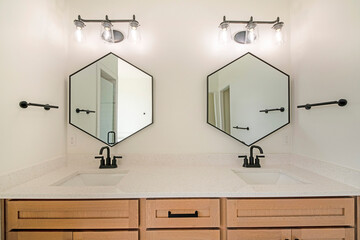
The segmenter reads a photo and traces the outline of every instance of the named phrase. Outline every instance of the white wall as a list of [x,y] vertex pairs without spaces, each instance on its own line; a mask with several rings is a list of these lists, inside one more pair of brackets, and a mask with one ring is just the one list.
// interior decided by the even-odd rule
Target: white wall
[[[0,36],[1,40],[0,49],[0,74],[1,78],[0,99],[1,118],[0,131],[1,135],[0,140],[1,151],[0,166],[0,174],[26,167],[51,159],[65,156],[66,150],[66,115],[67,107],[65,103],[66,93],[65,74],[65,62],[67,51],[67,27],[64,23],[68,22],[67,13],[67,5],[65,0],[34,0],[30,1],[20,0],[0,1]],[[61,109],[46,111],[40,108],[31,107],[22,110],[18,105],[21,100],[38,103],[46,103],[59,105]]]
[[[87,43],[80,45],[70,38],[69,46],[68,75],[111,51],[154,76],[154,124],[126,140],[115,146],[113,151],[120,153],[225,153],[247,152],[249,148],[212,127],[206,123],[206,79],[207,75],[249,51],[277,67],[285,72],[290,72],[290,51],[288,42],[280,47],[268,44],[266,40],[271,31],[270,26],[262,27],[260,42],[254,46],[243,46],[233,43],[229,46],[221,48],[217,43],[218,27],[224,14],[229,19],[249,19],[251,15],[260,20],[272,20],[279,16],[285,23],[289,23],[289,0],[273,0],[270,5],[268,0],[249,1],[241,0],[228,0],[224,1],[212,0],[184,0],[180,1],[142,0],[127,1],[105,0],[79,0],[70,1],[69,28],[74,29],[72,21],[80,14],[84,18],[103,18],[107,14],[112,18],[131,18],[132,14],[136,14],[137,20],[141,23],[142,41],[139,45],[132,45],[125,41],[119,44],[112,45],[103,43],[99,38],[99,24],[87,24]],[[68,125],[68,153],[87,153],[96,154],[102,145],[99,141]],[[283,145],[284,138],[291,135],[291,126],[287,127],[259,142],[266,153],[290,152],[290,144]],[[127,31],[127,24],[118,24],[116,28]],[[76,138],[76,144],[71,146],[69,138]]]
[[294,128],[294,152],[303,155],[360,170],[360,154],[359,150],[360,122],[360,73],[359,69],[360,59],[360,0],[292,0],[291,5],[291,37],[292,75],[294,82],[294,106],[308,103],[337,100],[345,97],[348,101],[348,105],[342,108],[335,106],[314,107],[311,111],[300,109],[295,111]]

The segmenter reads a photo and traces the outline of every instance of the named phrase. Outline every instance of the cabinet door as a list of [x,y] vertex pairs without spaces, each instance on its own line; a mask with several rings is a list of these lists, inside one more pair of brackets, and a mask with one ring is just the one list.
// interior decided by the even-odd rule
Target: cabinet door
[[56,230],[61,229],[132,229],[138,227],[138,200],[56,200],[52,201],[48,200],[30,200],[26,201],[20,200],[7,200],[7,208],[6,225],[7,231],[18,229],[24,229],[34,230],[39,229],[43,230],[48,229],[52,229]]
[[313,227],[354,226],[354,206],[355,208],[354,198],[303,198],[299,199],[227,199],[227,227],[237,228],[257,227],[261,228],[268,227]]
[[95,231],[89,232],[91,231],[87,231],[83,232],[74,232],[73,235],[73,239],[76,240],[100,240],[98,239],[105,240],[138,240],[138,232],[136,231]]
[[254,229],[252,230],[228,230],[228,240],[290,240],[291,238],[291,230],[289,229]]
[[146,201],[146,227],[149,228],[211,228],[220,227],[220,199],[152,199]]
[[220,230],[158,230],[154,231],[147,231],[146,234],[146,240],[220,240]]
[[292,240],[354,240],[354,229],[352,228],[325,228],[323,229],[293,229],[292,232]]
[[72,232],[8,232],[6,236],[7,236],[6,240],[72,240]]

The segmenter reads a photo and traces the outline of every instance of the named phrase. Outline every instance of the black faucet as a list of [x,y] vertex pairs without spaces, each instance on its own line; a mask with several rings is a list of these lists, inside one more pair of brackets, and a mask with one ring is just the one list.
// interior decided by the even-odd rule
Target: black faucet
[[253,149],[255,148],[259,150],[261,154],[263,154],[263,151],[261,147],[254,145],[250,147],[250,152],[249,161],[246,155],[238,156],[240,158],[244,158],[244,160],[243,167],[250,168],[259,168],[261,167],[259,158],[263,158],[266,156],[262,155],[257,155],[256,156],[254,160]]
[[117,168],[117,160],[118,158],[122,158],[122,156],[114,156],[111,162],[110,152],[110,148],[107,146],[105,146],[101,148],[99,154],[102,155],[104,150],[106,149],[107,151],[106,161],[104,158],[104,156],[97,156],[94,158],[99,159],[100,159],[100,164],[99,168]]

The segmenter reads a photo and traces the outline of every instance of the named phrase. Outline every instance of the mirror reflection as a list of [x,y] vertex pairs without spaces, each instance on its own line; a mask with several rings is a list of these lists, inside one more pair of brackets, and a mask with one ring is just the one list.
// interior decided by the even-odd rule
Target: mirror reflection
[[152,100],[152,76],[129,63],[112,53],[110,53],[75,73],[70,76],[70,124],[80,129],[103,142],[111,146],[121,141],[149,125],[153,123]]
[[249,146],[279,129],[288,124],[290,120],[289,111],[289,76],[285,73],[272,66],[251,53],[246,54],[218,70],[208,76],[208,100],[207,119],[209,124],[245,144]]

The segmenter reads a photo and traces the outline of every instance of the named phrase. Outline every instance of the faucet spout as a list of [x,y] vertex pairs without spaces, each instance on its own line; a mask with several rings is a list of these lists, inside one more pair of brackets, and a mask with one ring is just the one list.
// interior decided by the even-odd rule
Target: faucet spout
[[263,151],[261,147],[254,145],[250,147],[250,157],[253,157],[253,149],[255,148],[259,150],[262,155],[263,153]]
[[[98,156],[94,157],[97,158],[101,159],[100,162],[100,167],[98,167],[102,169],[105,168],[117,168],[116,158],[123,158],[120,156],[114,156],[113,160],[111,162],[110,152],[110,148],[107,146],[105,146],[100,149],[99,154],[102,156]],[[104,151],[105,149],[107,152],[106,158],[105,160],[103,155],[102,157]]]
[[257,158],[255,162],[254,160],[254,156],[253,154],[254,148],[255,148],[259,150],[262,155],[263,153],[263,151],[261,147],[254,145],[250,147],[250,154],[249,161],[249,165],[255,167],[260,167],[260,163],[259,165],[258,160]]
[[102,155],[104,150],[106,149],[107,151],[107,160],[109,158],[110,160],[110,148],[107,146],[105,146],[101,148],[99,154]]

